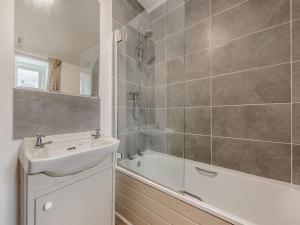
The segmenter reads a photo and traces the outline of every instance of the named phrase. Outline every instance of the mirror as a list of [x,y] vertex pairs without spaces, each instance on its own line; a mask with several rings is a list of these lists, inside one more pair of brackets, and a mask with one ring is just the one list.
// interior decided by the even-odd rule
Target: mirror
[[21,88],[25,88],[76,95],[93,96],[98,96],[99,76],[99,54],[100,48],[99,44],[100,28],[100,8],[98,0],[15,0],[15,86]]

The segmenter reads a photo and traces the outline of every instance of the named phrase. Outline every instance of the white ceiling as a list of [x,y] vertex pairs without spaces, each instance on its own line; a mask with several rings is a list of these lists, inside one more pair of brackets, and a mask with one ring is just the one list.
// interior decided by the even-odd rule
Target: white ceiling
[[[99,44],[100,23],[99,6],[98,0],[15,0],[15,27],[16,37],[20,36],[23,40],[23,48],[21,50],[29,53],[46,57],[55,57],[72,64],[76,65],[80,65],[80,54]],[[54,4],[49,4],[53,1]]]

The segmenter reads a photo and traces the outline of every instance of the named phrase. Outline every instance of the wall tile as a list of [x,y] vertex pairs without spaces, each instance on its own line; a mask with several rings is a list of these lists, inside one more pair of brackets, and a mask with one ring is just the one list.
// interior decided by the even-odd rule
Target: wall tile
[[198,107],[196,108],[186,108],[185,111],[185,132],[195,134],[210,135],[211,131],[211,108],[209,107]]
[[166,103],[167,107],[184,107],[184,83],[179,83],[177,84],[167,85],[167,101]]
[[113,18],[117,20],[119,23],[124,24],[128,23],[131,20],[136,16],[137,16],[137,10],[136,5],[132,6],[134,5],[130,4],[130,1],[126,0],[121,0],[123,1],[117,0],[112,0],[113,16]]
[[206,50],[191,54],[185,56],[185,68],[186,80],[190,80],[210,76],[211,69],[210,56],[210,50]]
[[300,103],[296,103],[294,104],[293,105],[293,144],[300,144]]
[[118,78],[123,80],[132,82],[136,82],[136,63],[134,58],[127,56],[122,53],[118,52]]
[[210,136],[195,135],[187,134],[185,136],[185,158],[188,159],[196,161],[210,164],[211,162],[211,140]]
[[165,38],[165,17],[161,17],[161,18],[157,20],[151,24],[150,25],[149,27],[152,32],[153,32],[153,36],[151,38],[152,41],[155,42],[156,42],[164,38]]
[[167,13],[176,8],[179,7],[179,6],[184,4],[186,0],[167,0],[165,3],[165,9],[166,13]]
[[294,62],[293,65],[293,79],[292,77],[293,83],[293,89],[292,87],[293,93],[292,92],[293,97],[293,101],[296,102],[300,102],[300,62]]
[[164,15],[165,5],[166,4],[162,4],[154,10],[150,12],[149,17],[149,22],[151,23],[155,20],[159,18]]
[[165,63],[159,63],[161,64],[157,64],[153,66],[150,66],[149,69],[149,87],[151,87],[159,85],[163,85],[167,82],[165,82],[166,77],[165,68]]
[[157,86],[159,87],[149,88],[149,108],[163,108],[165,107],[165,103],[166,87],[164,86]]
[[291,148],[290,144],[280,144],[274,143],[238,140],[219,138],[213,138],[213,154],[212,158],[213,160],[213,164],[219,166],[240,171],[256,175],[287,182],[290,182],[291,174]]
[[300,185],[300,145],[293,145],[293,183],[299,185]]
[[250,0],[246,2],[212,18],[212,46],[223,44],[234,39],[243,35],[249,34],[264,29],[289,21],[290,17],[290,0],[279,0],[275,1],[265,0]]
[[137,128],[136,123],[133,117],[133,115],[132,108],[119,108],[118,119],[118,132],[121,133],[135,132]]
[[149,129],[158,130],[164,130],[166,125],[166,114],[165,109],[149,109]]
[[260,69],[256,69],[238,73],[222,76],[213,77],[213,105],[231,105],[246,104],[269,103],[286,103],[290,102],[291,91],[290,84],[290,75],[291,71],[290,68],[290,64],[286,64],[282,65],[274,66]]
[[297,19],[300,18],[300,0],[292,0],[293,5],[292,8],[293,19]]
[[184,134],[180,133],[173,133],[167,132],[166,141],[166,150],[167,154],[179,157],[183,157],[184,155]]
[[245,0],[211,0],[212,7],[211,5],[212,11],[212,15],[216,14],[235,6],[243,2],[245,2]]
[[252,105],[236,106],[214,107],[212,112],[213,116],[212,123],[213,135],[218,136],[240,138],[259,140],[290,143],[291,131],[290,104],[273,104],[271,105]]
[[166,65],[167,81],[168,85],[169,84],[185,80],[185,74],[184,72],[185,68],[185,64],[184,57],[179,57],[181,58],[178,58],[168,61]]
[[166,134],[165,132],[157,131],[149,131],[149,149],[153,151],[161,152],[162,153],[166,153],[165,147],[166,145]]
[[207,48],[210,47],[210,20],[206,20],[196,25],[189,28],[185,31],[185,52],[188,53],[196,52]]
[[180,32],[173,35],[166,40],[166,60],[168,61],[177,57],[183,56],[185,52],[185,36],[184,32]]
[[[149,44],[149,57],[148,64],[150,65],[154,65],[158,63],[164,62],[165,60],[165,42],[166,41],[162,40],[160,41],[159,41],[154,44]],[[135,45],[136,47],[136,44]]]
[[185,105],[186,107],[203,106],[207,106],[211,105],[211,101],[210,97],[211,91],[211,82],[209,78],[207,79],[201,79],[197,80],[189,81],[186,82]]
[[212,64],[213,74],[220,74],[233,72],[241,70],[255,68],[268,65],[283,63],[290,61],[290,39],[289,24],[285,24],[262,32],[251,35],[246,37],[229,43],[221,47],[214,48],[212,54],[213,61]]
[[210,0],[188,0],[185,7],[186,19],[186,26],[190,26],[210,16]]
[[181,6],[172,11],[166,15],[166,31],[165,29],[166,35],[167,37],[185,28],[185,7],[183,6]]
[[122,157],[123,159],[128,157],[129,153],[131,153],[136,154],[137,152],[136,146],[136,142],[137,134],[135,132],[131,133],[118,135],[118,139],[120,140],[120,144],[118,150],[118,152],[122,154]]
[[148,150],[149,146],[148,148],[148,136],[149,138],[148,130],[144,130],[146,131],[138,131],[136,135],[137,135],[137,139],[136,146],[137,152],[143,152],[147,150]]
[[300,60],[300,20],[296,20],[298,21],[293,21],[292,25],[292,29],[293,35],[292,34],[293,42],[292,50],[293,52],[293,61],[298,60]]
[[14,139],[21,139],[34,136],[38,134],[50,135],[54,135],[68,133],[88,131],[97,129],[100,125],[100,102],[99,98],[94,98],[68,95],[20,89],[16,88],[14,91],[14,126],[13,135]]
[[184,115],[184,108],[174,108],[170,109],[166,109],[167,117],[167,122],[166,127],[167,129],[172,131],[173,132],[184,132],[185,121],[184,120],[185,116]]

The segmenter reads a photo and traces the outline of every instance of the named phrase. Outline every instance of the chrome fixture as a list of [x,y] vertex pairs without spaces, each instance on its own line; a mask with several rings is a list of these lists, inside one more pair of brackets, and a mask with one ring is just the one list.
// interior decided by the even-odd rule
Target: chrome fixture
[[38,134],[37,136],[36,134],[36,139],[35,148],[42,148],[46,145],[48,144],[52,144],[53,142],[54,141],[50,141],[43,143],[42,141],[42,137],[46,137],[44,135]]
[[145,154],[140,150],[138,150],[137,153],[138,156],[143,156]]
[[96,129],[94,134],[93,132],[91,135],[91,138],[92,136],[95,140],[96,139],[100,138],[101,134],[100,136],[100,129]]
[[132,160],[137,157],[137,155],[136,157],[133,153],[129,153],[128,155],[128,159],[131,160]]
[[217,176],[219,174],[216,172],[204,169],[199,167],[195,167],[196,170],[200,173],[206,176],[213,177]]

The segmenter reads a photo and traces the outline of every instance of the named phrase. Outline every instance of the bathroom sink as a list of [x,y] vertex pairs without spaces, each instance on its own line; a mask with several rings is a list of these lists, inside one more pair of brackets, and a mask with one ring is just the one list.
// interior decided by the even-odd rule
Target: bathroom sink
[[117,150],[119,143],[117,139],[110,137],[102,136],[97,139],[91,137],[91,132],[83,132],[85,133],[68,134],[64,135],[48,136],[43,139],[43,143],[50,141],[53,143],[47,144],[42,148],[35,148],[36,138],[25,138],[22,143],[19,154],[19,158],[24,169],[27,174],[31,174],[44,173],[48,175],[57,177],[75,174],[95,166],[103,160],[110,154]]

